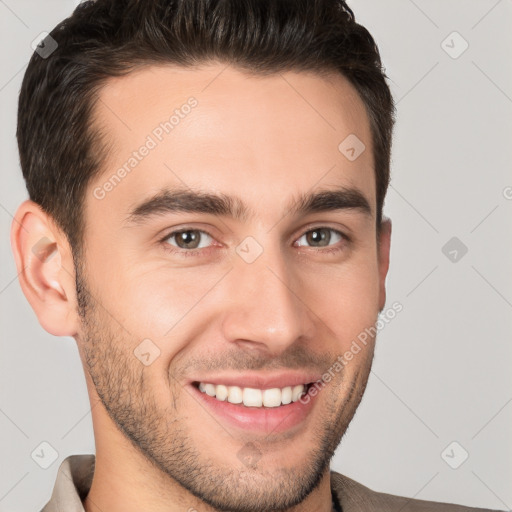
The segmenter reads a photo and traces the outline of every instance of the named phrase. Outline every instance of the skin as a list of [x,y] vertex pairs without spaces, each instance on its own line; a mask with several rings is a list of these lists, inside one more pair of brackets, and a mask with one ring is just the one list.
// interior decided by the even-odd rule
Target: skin
[[[302,72],[288,72],[265,77],[252,77],[230,66],[214,63],[193,69],[154,65],[106,82],[94,112],[95,122],[110,142],[110,152],[103,164],[104,171],[90,184],[85,199],[85,248],[81,267],[75,270],[68,241],[52,220],[34,203],[26,200],[17,211],[12,229],[12,244],[23,290],[44,328],[56,336],[74,336],[82,360],[91,406],[96,449],[96,467],[91,489],[84,504],[86,512],[221,510],[244,512],[260,510],[331,512],[329,462],[361,399],[371,367],[374,338],[318,393],[311,413],[303,423],[282,433],[254,434],[216,419],[190,392],[184,382],[213,370],[276,372],[291,368],[324,373],[364,329],[373,326],[385,304],[391,225],[387,218],[382,222],[380,239],[376,235],[374,166],[368,118],[356,90],[340,75],[321,76]],[[239,196],[255,214],[244,221],[210,214],[169,213],[132,226],[125,221],[133,206],[165,187],[184,186]],[[357,188],[371,204],[371,216],[356,210],[340,210],[297,216],[287,215],[286,205],[301,193],[342,187]],[[192,95],[199,103],[135,168],[100,201],[93,194],[144,142],[149,133]],[[185,227],[208,231],[194,257],[186,257],[170,251],[181,251],[177,237],[159,241],[166,233]],[[317,246],[303,235],[315,227],[333,228],[351,237],[347,243],[332,233],[329,247]],[[351,132],[364,142],[366,150],[352,163],[337,148]],[[239,243],[251,235],[264,250],[250,265],[234,251]],[[134,349],[147,338],[161,351],[148,367],[134,356]],[[261,457],[254,467],[246,466],[236,454],[249,443],[258,448]],[[47,254],[37,258],[31,250],[38,242]],[[325,250],[340,247],[336,254]]]

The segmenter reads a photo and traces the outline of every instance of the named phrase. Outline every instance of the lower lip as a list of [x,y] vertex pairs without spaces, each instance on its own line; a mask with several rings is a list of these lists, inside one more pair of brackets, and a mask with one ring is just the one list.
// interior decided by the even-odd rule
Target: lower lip
[[304,395],[301,400],[277,407],[247,407],[242,404],[235,404],[225,401],[220,401],[199,390],[196,386],[191,384],[192,390],[199,398],[215,415],[220,417],[235,427],[251,431],[269,433],[280,433],[296,427],[305,421],[312,409],[316,397],[308,394]]

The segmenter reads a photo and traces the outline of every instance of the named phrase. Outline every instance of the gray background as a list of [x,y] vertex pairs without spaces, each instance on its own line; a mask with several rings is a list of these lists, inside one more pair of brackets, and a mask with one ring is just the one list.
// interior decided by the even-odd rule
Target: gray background
[[[512,223],[512,0],[351,0],[357,19],[373,33],[380,47],[399,109],[393,156],[393,176],[384,211],[393,221],[391,263],[388,281],[388,306],[398,300],[404,308],[379,334],[375,362],[365,398],[331,466],[374,489],[413,497],[510,510],[512,503],[512,372],[511,316],[512,300],[511,243]],[[73,338],[55,338],[42,329],[20,289],[8,240],[12,217],[19,203],[27,197],[20,171],[15,138],[17,95],[34,39],[70,13],[77,0],[0,0],[0,76],[2,183],[0,194],[1,263],[0,272],[1,358],[0,379],[0,457],[2,461],[0,484],[0,511],[22,512],[40,509],[49,498],[59,464],[69,454],[94,452],[91,415],[81,366]],[[30,455],[45,440],[58,452],[58,458],[46,469],[41,468]],[[445,255],[441,249],[454,236],[468,248],[467,254]],[[466,40],[470,47],[460,55]]]

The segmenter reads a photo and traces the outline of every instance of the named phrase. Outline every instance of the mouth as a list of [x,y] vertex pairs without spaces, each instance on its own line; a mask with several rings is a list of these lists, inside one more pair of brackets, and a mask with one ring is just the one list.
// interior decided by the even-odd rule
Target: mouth
[[205,406],[220,420],[238,428],[255,432],[278,433],[300,427],[310,415],[317,396],[309,394],[314,382],[279,388],[272,388],[262,389],[227,385],[208,382],[196,382],[189,383],[193,391]]
[[201,392],[221,402],[227,401],[232,404],[248,407],[268,408],[281,407],[296,402],[306,396],[313,383],[302,384],[280,388],[261,389],[248,387],[230,386],[226,385],[201,382],[194,382],[193,385]]

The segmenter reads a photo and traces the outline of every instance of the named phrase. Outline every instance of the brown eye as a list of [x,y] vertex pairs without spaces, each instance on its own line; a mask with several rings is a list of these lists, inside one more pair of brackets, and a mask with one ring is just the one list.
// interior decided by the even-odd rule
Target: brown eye
[[[334,244],[345,238],[345,236],[340,232],[331,228],[323,227],[318,227],[320,228],[315,228],[305,233],[298,241],[299,241],[305,238],[307,244],[313,247],[324,247],[329,246],[334,237]],[[335,235],[333,238],[332,234],[333,232]]]
[[165,241],[175,240],[175,243],[168,242],[172,245],[180,249],[200,249],[208,246],[208,239],[205,246],[203,240],[205,237],[211,239],[211,236],[205,232],[201,230],[190,230],[185,230],[173,232],[165,238]]

